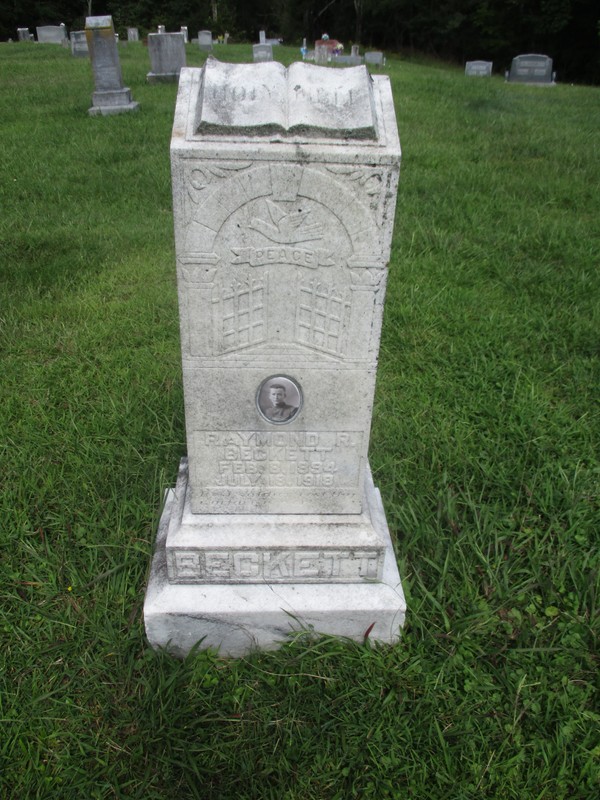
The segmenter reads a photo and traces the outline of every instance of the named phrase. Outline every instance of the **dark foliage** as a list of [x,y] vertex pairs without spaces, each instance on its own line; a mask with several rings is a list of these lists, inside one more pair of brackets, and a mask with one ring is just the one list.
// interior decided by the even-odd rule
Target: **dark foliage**
[[502,71],[508,67],[513,56],[523,53],[545,53],[553,58],[559,81],[600,84],[600,7],[597,0],[256,0],[252,3],[241,0],[52,0],[11,0],[0,7],[0,39],[16,38],[16,28],[63,22],[71,29],[83,28],[86,14],[112,13],[117,30],[123,33],[127,25],[137,26],[144,35],[163,23],[169,31],[186,24],[193,36],[198,29],[209,28],[217,35],[228,31],[236,41],[258,41],[258,29],[265,29],[270,36],[280,36],[288,44],[299,43],[305,36],[309,42],[326,32],[347,44],[354,42],[387,50],[420,52],[460,63],[472,59],[493,60],[495,71]]

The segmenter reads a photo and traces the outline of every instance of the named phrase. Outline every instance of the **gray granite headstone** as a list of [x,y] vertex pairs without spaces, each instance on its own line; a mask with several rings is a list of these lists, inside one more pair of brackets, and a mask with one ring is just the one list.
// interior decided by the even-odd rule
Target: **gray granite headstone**
[[275,648],[293,624],[363,641],[367,629],[373,641],[397,642],[406,607],[382,504],[368,467],[368,448],[379,343],[399,175],[400,147],[390,82],[386,76],[370,76],[364,66],[337,71],[303,63],[222,64],[210,57],[202,69],[182,69],[171,144],[176,251],[188,458],[182,461],[177,488],[168,491],[143,613],[150,643],[184,656],[201,639],[201,647],[220,647],[222,655],[241,656],[256,648]]
[[17,28],[18,41],[31,41],[31,36],[30,32],[28,28]]
[[138,28],[128,27],[127,30],[127,42],[139,42],[139,32]]
[[493,62],[481,60],[476,60],[472,61],[467,61],[465,65],[465,76],[490,77],[492,74]]
[[112,115],[132,111],[136,111],[140,105],[132,100],[130,89],[125,87],[123,83],[117,43],[111,16],[86,17],[86,34],[90,57],[94,76],[95,90],[92,96],[92,106],[89,110],[89,115]]
[[198,32],[198,43],[200,51],[208,52],[212,52],[213,47],[212,42],[212,31],[203,30]]
[[166,30],[165,26],[163,25],[158,25],[157,28],[157,33],[160,34],[165,34]]
[[347,66],[358,66],[362,64],[364,60],[360,55],[346,55],[348,56],[334,54],[332,57],[331,62],[334,65]]
[[555,80],[555,76],[553,72],[553,62],[551,58],[545,55],[537,54],[525,54],[513,58],[510,69],[506,77],[509,82],[523,83],[533,85],[553,85]]
[[385,66],[385,58],[383,52],[377,51],[372,51],[370,52],[365,52],[364,58],[365,64],[368,64],[378,66]]
[[151,65],[151,70],[147,75],[147,81],[151,83],[156,82],[162,82],[177,81],[182,67],[186,65],[185,41],[183,33],[166,33],[162,34],[154,33],[148,35],[148,49]]
[[85,29],[82,31],[72,31],[70,37],[72,55],[76,57],[82,57],[87,58],[89,55],[89,51]]
[[273,61],[273,54],[272,45],[268,44],[254,44],[253,47],[253,59],[254,63],[261,62]]
[[184,36],[184,42],[188,44],[189,39],[188,34],[188,27],[186,26],[181,26],[180,31]]
[[58,26],[40,26],[36,28],[37,37],[38,43],[48,43],[64,45],[68,42],[66,26],[62,23]]
[[262,31],[259,31],[259,43],[261,44],[265,44],[266,42],[266,33],[264,30],[260,30]]

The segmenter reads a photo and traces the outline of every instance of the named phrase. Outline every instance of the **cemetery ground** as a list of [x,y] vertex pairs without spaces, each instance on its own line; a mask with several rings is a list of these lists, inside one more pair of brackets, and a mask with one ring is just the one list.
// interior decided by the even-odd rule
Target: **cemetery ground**
[[[0,553],[0,797],[71,798],[342,800],[349,798],[503,798],[533,800],[599,796],[600,718],[598,701],[599,435],[600,89],[558,85],[550,90],[464,77],[462,69],[387,57],[404,152],[371,443],[371,462],[394,540],[408,603],[407,625],[399,646],[348,643],[299,631],[278,651],[232,661],[201,651],[181,662],[150,650],[143,633],[142,605],[162,493],[174,482],[185,443],[168,152],[176,85],[146,83],[148,52],[141,44],[120,47],[124,81],[142,108],[135,114],[90,119],[91,65],[57,46],[0,45],[1,212]],[[217,49],[222,60],[251,61],[251,45]],[[201,65],[204,56],[188,44],[188,66]],[[276,55],[289,64],[299,53],[279,47]]]

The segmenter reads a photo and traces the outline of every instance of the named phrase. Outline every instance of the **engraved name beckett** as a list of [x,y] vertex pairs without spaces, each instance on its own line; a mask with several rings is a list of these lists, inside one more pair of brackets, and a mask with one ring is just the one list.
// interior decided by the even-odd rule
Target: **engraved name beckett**
[[345,582],[361,580],[377,580],[380,576],[383,554],[380,550],[339,549],[335,550],[224,550],[195,551],[177,550],[170,554],[171,563],[169,572],[173,580],[178,583],[227,582],[315,582],[325,579],[331,582]]

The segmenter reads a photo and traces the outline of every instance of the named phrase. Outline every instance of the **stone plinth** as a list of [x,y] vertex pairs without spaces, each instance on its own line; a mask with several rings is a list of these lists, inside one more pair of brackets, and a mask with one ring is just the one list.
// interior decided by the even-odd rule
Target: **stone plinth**
[[147,75],[148,82],[169,82],[178,80],[181,69],[186,63],[185,38],[183,33],[159,33],[148,35],[148,49],[151,65],[151,70]]
[[100,17],[87,17],[86,22],[86,37],[94,75],[95,91],[92,96],[92,106],[87,113],[91,115],[109,115],[135,111],[139,108],[139,104],[132,99],[130,90],[123,85],[117,42],[111,16]]
[[224,654],[239,655],[254,646],[275,647],[295,619],[318,630],[360,639],[373,622],[372,639],[395,642],[404,618],[405,604],[381,501],[369,473],[368,448],[377,359],[399,171],[400,150],[389,78],[369,75],[364,66],[332,71],[306,64],[220,64],[210,57],[203,69],[182,69],[171,148],[188,462],[183,463],[177,487],[168,494],[145,609],[148,637],[154,646],[168,646],[181,655],[205,635],[204,646],[220,646]]

